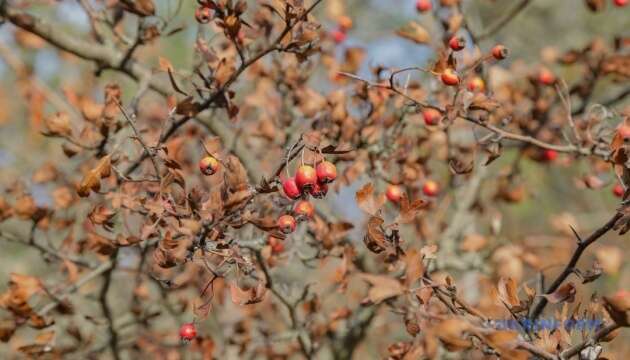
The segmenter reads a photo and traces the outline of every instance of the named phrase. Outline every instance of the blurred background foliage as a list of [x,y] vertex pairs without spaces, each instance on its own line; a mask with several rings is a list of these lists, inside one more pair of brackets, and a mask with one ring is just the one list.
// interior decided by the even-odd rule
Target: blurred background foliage
[[[487,50],[496,43],[503,43],[512,50],[505,69],[534,69],[543,59],[569,84],[582,75],[579,68],[551,65],[557,56],[570,49],[586,47],[595,36],[610,44],[616,35],[630,35],[630,7],[620,10],[610,6],[598,13],[590,12],[581,0],[533,0],[528,7],[500,31],[482,42],[481,47]],[[610,185],[598,190],[581,189],[576,186],[576,179],[585,175],[589,168],[579,160],[569,166],[562,158],[554,165],[535,163],[527,159],[522,162],[522,182],[526,185],[527,199],[519,204],[500,205],[501,232],[499,236],[502,242],[519,241],[524,237],[557,232],[562,227],[549,220],[569,221],[587,230],[599,225],[607,218],[618,201],[610,191],[615,181],[612,171],[606,181]],[[33,175],[43,164],[50,163],[64,169],[76,169],[81,160],[65,158],[59,146],[59,140],[42,137],[39,132],[41,117],[51,113],[53,108],[45,104],[41,114],[34,114],[27,109],[43,99],[31,96],[27,85],[19,80],[3,55],[0,59],[0,189],[7,187],[16,178],[25,180],[38,203],[51,204],[51,189],[31,182]],[[361,75],[369,76],[369,66],[383,65],[387,67],[424,66],[434,55],[428,47],[417,45],[395,36],[395,30],[410,20],[416,20],[437,34],[439,26],[430,16],[420,15],[414,10],[414,0],[329,0],[316,13],[326,27],[334,28],[334,21],[326,15],[331,7],[342,5],[355,24],[346,42],[338,51],[341,57],[344,47],[355,46],[366,49],[365,65]],[[107,70],[97,78],[94,66],[57,51],[31,35],[16,32],[14,28],[4,23],[0,28],[0,45],[14,57],[32,70],[40,81],[60,93],[90,91],[96,100],[102,100],[104,86],[111,81],[121,84],[124,95],[134,94],[137,84],[122,75]],[[159,62],[158,54],[165,55],[176,69],[190,69],[195,60],[193,45],[198,32],[207,32],[208,39],[213,36],[208,27],[202,27],[194,22],[195,1],[184,1],[176,22],[184,27],[182,31],[143,48],[137,53],[138,59],[148,65],[157,69]],[[589,285],[589,289],[605,292],[630,286],[630,267],[625,263],[630,239],[612,236],[593,246],[592,253],[606,259],[611,245],[616,247],[615,253],[624,259],[614,273],[608,273],[603,280]],[[44,273],[48,267],[35,261],[38,257],[36,251],[15,244],[1,243],[0,250],[0,291],[5,288],[9,272]],[[463,6],[466,17],[473,31],[482,32],[521,0],[465,0]],[[35,12],[55,21],[68,30],[87,36],[89,21],[75,0],[62,0],[55,7],[48,4],[31,7]],[[333,197],[333,208],[358,220],[361,216],[353,201],[354,192],[365,180]],[[622,89],[619,85],[600,80],[592,99],[605,99]],[[568,255],[575,244],[565,242],[555,243],[553,237],[541,237],[539,246],[565,248]],[[508,153],[489,167],[491,171],[499,172],[514,161],[515,153]],[[158,14],[170,14],[178,2],[171,0],[157,0]],[[324,91],[330,90],[325,69],[320,69],[320,76],[315,76],[316,86]],[[130,17],[124,27],[133,33],[135,25]],[[249,87],[246,76],[237,86]],[[630,351],[629,345],[616,341],[617,345]],[[492,196],[494,189],[489,185],[486,196]],[[629,104],[628,99],[618,107]],[[395,336],[405,338],[402,332]]]

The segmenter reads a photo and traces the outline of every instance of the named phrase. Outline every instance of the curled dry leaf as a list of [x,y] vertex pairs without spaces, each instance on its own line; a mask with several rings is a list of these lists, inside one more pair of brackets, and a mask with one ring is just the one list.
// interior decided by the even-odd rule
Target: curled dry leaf
[[472,346],[472,342],[464,337],[464,332],[468,330],[470,326],[465,320],[456,318],[448,319],[441,322],[436,326],[434,328],[435,333],[444,346],[450,351],[460,351],[468,349]]
[[406,196],[402,198],[400,203],[401,205],[399,214],[396,219],[396,222],[404,224],[408,223],[413,222],[416,216],[420,210],[425,208],[430,204],[426,201],[421,199],[417,199],[410,203]]
[[226,160],[224,164],[226,169],[225,174],[226,185],[230,191],[234,192],[246,190],[248,187],[248,177],[247,172],[245,168],[241,162],[237,157],[233,155],[229,155]]
[[405,269],[405,286],[409,287],[422,277],[424,273],[424,265],[422,262],[423,258],[421,253],[415,249],[412,249],[407,251],[404,257]]
[[102,178],[105,178],[109,176],[111,172],[111,155],[106,155],[99,161],[95,168],[91,169],[83,178],[78,187],[77,192],[79,196],[84,197],[89,196],[91,191],[96,192],[100,191],[101,184],[100,182]]
[[259,281],[255,287],[248,289],[242,289],[235,283],[230,284],[230,290],[231,298],[234,303],[238,305],[246,305],[259,303],[263,300],[267,290],[263,281]]
[[1,320],[0,321],[0,341],[4,342],[8,342],[10,340],[14,333],[16,329],[16,324],[14,320],[8,319],[3,319]]
[[53,115],[45,118],[44,123],[46,130],[44,131],[44,135],[51,136],[69,137],[72,136],[72,129],[69,116],[65,113],[60,112]]
[[517,285],[515,281],[511,278],[501,278],[497,286],[498,294],[501,301],[507,305],[511,307],[516,307],[520,306],[520,299],[518,298]]
[[92,209],[88,215],[88,219],[95,225],[101,225],[106,230],[112,232],[114,224],[113,220],[116,215],[116,212],[107,208],[103,204],[99,204]]
[[404,293],[405,287],[397,280],[386,276],[361,273],[359,277],[371,285],[367,296],[363,301],[364,304],[377,304],[383,301],[400,295]]
[[587,283],[592,282],[599,278],[602,274],[603,273],[601,265],[596,261],[592,264],[592,268],[587,270],[588,271],[583,272],[578,269],[575,269],[575,273],[580,277],[582,278],[582,284],[586,284]]
[[554,304],[562,302],[569,302],[569,303],[573,302],[576,294],[576,290],[575,285],[571,282],[569,282],[564,285],[560,287],[554,292],[550,294],[540,295],[546,298],[550,303]]
[[374,191],[374,187],[372,183],[368,183],[355,193],[355,198],[360,209],[369,214],[374,216],[383,205],[385,202],[385,197],[381,195],[379,196],[375,196]]
[[173,239],[170,231],[167,231],[163,238],[159,242],[157,247],[153,253],[153,259],[156,265],[162,268],[171,268],[177,265],[177,257],[175,252],[178,248],[178,244],[177,240]]
[[418,44],[427,44],[431,39],[429,32],[421,25],[414,21],[411,21],[396,31],[396,34],[403,38],[410,40]]
[[460,246],[460,250],[468,252],[474,252],[478,251],[482,249],[487,245],[488,241],[486,237],[482,235],[478,234],[470,234],[465,236]]
[[374,216],[369,219],[367,227],[367,232],[364,238],[364,242],[367,247],[371,251],[375,253],[380,253],[386,249],[390,245],[387,241],[384,233],[381,226],[385,222],[382,218]]

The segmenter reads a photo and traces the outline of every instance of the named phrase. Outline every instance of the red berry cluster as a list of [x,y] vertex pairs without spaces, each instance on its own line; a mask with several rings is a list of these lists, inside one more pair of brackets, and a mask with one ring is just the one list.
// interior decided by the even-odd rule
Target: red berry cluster
[[282,187],[285,194],[289,199],[295,200],[303,198],[295,203],[293,209],[292,214],[286,214],[279,217],[277,221],[277,225],[280,231],[285,234],[292,233],[295,229],[297,224],[296,219],[301,220],[307,220],[313,217],[315,209],[311,202],[305,199],[309,195],[318,198],[324,198],[328,191],[328,184],[332,182],[336,179],[337,173],[336,166],[332,163],[328,161],[322,161],[314,168],[309,165],[301,165],[296,172],[295,176],[282,180]]
[[340,16],[337,22],[338,26],[335,30],[331,31],[330,35],[335,43],[338,44],[344,42],[347,36],[347,32],[352,28],[353,22],[349,17],[345,16]]

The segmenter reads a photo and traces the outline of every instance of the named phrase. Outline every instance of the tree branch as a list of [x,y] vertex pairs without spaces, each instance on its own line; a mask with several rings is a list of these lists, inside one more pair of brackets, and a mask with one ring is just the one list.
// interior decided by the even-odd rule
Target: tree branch
[[[569,262],[561,273],[549,287],[545,293],[548,296],[558,289],[567,277],[574,271],[575,267],[581,256],[588,246],[595,242],[613,228],[617,221],[623,217],[623,213],[616,213],[608,222],[598,229],[596,230],[588,237],[579,242],[577,247],[572,256]],[[531,320],[535,320],[541,314],[548,302],[545,297],[541,297],[539,301],[529,316]]]

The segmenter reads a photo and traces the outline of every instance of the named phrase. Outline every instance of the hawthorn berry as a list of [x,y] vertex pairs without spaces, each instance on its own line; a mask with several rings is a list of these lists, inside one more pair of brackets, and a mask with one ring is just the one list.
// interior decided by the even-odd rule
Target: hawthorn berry
[[268,243],[273,253],[278,254],[278,253],[282,253],[285,249],[284,244],[281,239],[278,238],[273,236],[269,236],[268,241]]
[[179,333],[180,339],[183,341],[190,341],[194,339],[197,335],[197,331],[195,326],[194,323],[185,323],[180,326]]
[[438,183],[432,180],[427,180],[423,186],[422,190],[425,195],[428,196],[433,197],[438,195],[439,191],[439,188]]
[[544,68],[539,71],[538,76],[538,82],[544,85],[552,85],[556,80],[555,76],[552,72],[545,68]]
[[338,22],[339,28],[344,33],[351,29],[353,25],[353,22],[351,18],[347,16],[343,15],[338,18]]
[[331,162],[326,161],[322,161],[316,166],[316,170],[317,182],[322,184],[326,184],[332,182],[336,179],[337,174],[336,165]]
[[277,225],[281,232],[285,234],[289,234],[296,230],[296,221],[294,217],[290,215],[283,215],[279,217],[277,221]]
[[343,43],[346,39],[347,36],[345,32],[340,29],[336,29],[336,30],[331,31],[330,35],[335,43],[338,44],[339,44]]
[[425,124],[429,126],[433,126],[438,124],[442,116],[442,114],[437,110],[433,108],[425,108],[422,113],[424,120]]
[[450,48],[454,51],[459,51],[465,48],[466,42],[464,38],[460,36],[454,36],[449,40],[448,44]]
[[202,173],[207,176],[215,174],[218,170],[220,165],[218,160],[215,157],[211,156],[207,156],[203,158],[202,158],[199,163],[199,168]]
[[385,193],[388,200],[392,202],[397,203],[400,201],[403,196],[403,192],[401,187],[397,185],[391,184],[387,186],[386,193]]
[[617,128],[617,132],[618,132],[620,137],[625,141],[628,141],[626,140],[630,139],[630,126],[622,124]]
[[483,92],[485,89],[485,85],[484,80],[477,76],[475,76],[468,82],[468,86],[467,87],[469,91],[474,92]]
[[548,162],[552,162],[556,160],[558,156],[558,152],[552,149],[545,149],[543,153],[543,159]]
[[315,210],[314,207],[311,202],[310,202],[306,200],[299,200],[294,206],[294,207],[293,211],[297,218],[300,219],[311,219],[313,215]]
[[432,8],[432,4],[431,0],[417,0],[416,3],[416,8],[418,12],[426,12],[431,10]]
[[620,184],[616,184],[613,188],[613,193],[615,196],[620,198],[623,197],[623,196],[625,192],[624,187]]
[[324,183],[317,182],[313,187],[310,193],[314,198],[316,198],[320,199],[325,197],[328,191],[328,185]]
[[199,23],[204,24],[208,23],[211,19],[212,15],[212,11],[209,7],[203,6],[199,7],[195,10],[195,18]]
[[448,68],[446,69],[445,69],[441,75],[441,79],[444,84],[448,86],[456,86],[460,83],[459,77],[455,71],[452,69]]
[[504,46],[500,44],[498,44],[493,47],[491,51],[493,57],[497,60],[503,60],[507,58],[509,54],[509,50]]
[[317,175],[315,169],[311,166],[307,165],[303,165],[298,168],[295,177],[295,181],[299,189],[304,193],[309,193],[317,182]]
[[301,196],[301,192],[297,185],[294,177],[290,177],[290,178],[285,179],[282,183],[283,190],[286,196],[291,199],[295,200]]

